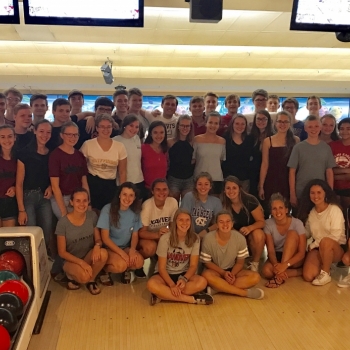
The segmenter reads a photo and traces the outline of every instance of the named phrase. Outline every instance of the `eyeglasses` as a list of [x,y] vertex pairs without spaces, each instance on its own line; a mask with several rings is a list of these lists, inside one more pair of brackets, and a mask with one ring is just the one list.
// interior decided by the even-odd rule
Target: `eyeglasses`
[[265,98],[263,99],[255,99],[254,102],[264,102],[268,99]]
[[179,127],[186,129],[192,128],[191,127],[191,125],[179,125]]
[[78,138],[79,137],[79,133],[62,133],[65,135],[69,138]]
[[111,113],[112,111],[112,109],[110,108],[105,108],[100,106],[96,108],[98,109],[97,110],[101,112]]
[[278,120],[275,122],[279,124],[284,124],[285,125],[291,123],[289,121],[285,120],[286,121]]
[[269,119],[267,118],[261,118],[257,117],[256,120],[256,121],[261,122],[265,122]]
[[102,126],[98,126],[99,129],[106,130],[111,130],[112,128],[112,126],[106,126],[108,127]]

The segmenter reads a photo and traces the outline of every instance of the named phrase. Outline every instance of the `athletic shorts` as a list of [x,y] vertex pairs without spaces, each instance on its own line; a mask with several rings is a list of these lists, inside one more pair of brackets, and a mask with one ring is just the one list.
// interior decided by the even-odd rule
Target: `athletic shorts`
[[[169,274],[169,276],[175,284],[176,284],[180,276],[184,276],[185,275],[187,271],[185,272],[184,272],[180,274]],[[154,275],[159,275],[159,272],[155,272],[157,273],[154,273]]]
[[8,197],[4,198],[0,198],[0,219],[4,221],[9,220],[17,219],[18,215],[18,208],[17,204],[16,197]]
[[339,196],[346,197],[350,197],[350,189],[334,189],[334,192]]
[[192,191],[194,185],[193,180],[193,176],[187,179],[182,179],[176,178],[172,176],[168,176],[168,185],[170,192],[175,193],[181,193],[186,191],[188,192]]

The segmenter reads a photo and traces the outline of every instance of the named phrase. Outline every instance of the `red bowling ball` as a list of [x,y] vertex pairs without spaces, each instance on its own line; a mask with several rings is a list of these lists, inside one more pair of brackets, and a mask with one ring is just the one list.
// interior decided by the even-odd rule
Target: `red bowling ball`
[[1,325],[0,326],[0,340],[1,338],[0,345],[0,350],[8,350],[10,349],[11,341],[10,336],[6,328]]
[[21,281],[13,280],[8,280],[6,281],[0,285],[0,293],[9,292],[7,293],[12,293],[16,295],[21,299],[24,306],[25,306],[28,300],[29,296],[29,292],[26,286]]
[[22,254],[15,250],[10,250],[5,252],[0,255],[0,261],[2,261],[10,265],[12,267],[9,269],[18,275],[21,275],[23,271],[25,264],[24,258],[23,258]]
[[0,271],[5,270],[12,271],[13,268],[12,267],[9,263],[4,261],[0,260]]

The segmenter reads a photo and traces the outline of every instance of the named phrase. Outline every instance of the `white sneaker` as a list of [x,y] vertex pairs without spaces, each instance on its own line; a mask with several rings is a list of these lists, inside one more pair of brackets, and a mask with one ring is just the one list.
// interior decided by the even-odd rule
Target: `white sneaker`
[[218,293],[218,291],[213,288],[209,286],[207,286],[207,294],[211,295],[212,296]]
[[350,274],[349,274],[341,280],[339,281],[337,285],[340,287],[345,288],[350,286]]
[[316,286],[322,286],[331,282],[331,275],[326,272],[322,270],[321,270],[320,274],[312,281],[312,284]]
[[258,272],[259,268],[259,263],[257,262],[252,262],[248,265],[247,269],[252,271],[254,272]]

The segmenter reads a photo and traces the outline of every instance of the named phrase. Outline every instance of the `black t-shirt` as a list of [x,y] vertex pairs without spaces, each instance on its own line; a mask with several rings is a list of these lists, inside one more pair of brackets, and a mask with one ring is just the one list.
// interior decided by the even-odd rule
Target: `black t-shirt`
[[35,135],[30,131],[28,131],[24,134],[16,134],[16,139],[14,147],[15,152],[19,152],[30,144],[35,140]]
[[194,150],[191,144],[187,141],[183,141],[179,140],[169,149],[169,161],[170,167],[169,165],[168,175],[172,176],[179,179],[188,179],[193,176],[194,170],[194,164],[192,164],[192,157]]
[[244,207],[242,207],[239,213],[235,212],[231,206],[231,212],[233,216],[234,224],[234,229],[238,231],[243,227],[256,223],[251,213],[253,211],[260,205],[259,201],[253,196],[252,195],[248,195],[243,199],[243,203]]
[[50,184],[48,163],[49,159],[49,153],[45,155],[42,155],[36,152],[36,150],[31,150],[28,152],[22,150],[18,155],[18,159],[24,164],[25,168],[25,175],[23,185],[23,190],[32,190],[40,188],[43,193]]
[[60,130],[61,132],[61,126],[57,127],[52,127],[51,136],[50,140],[46,143],[46,147],[51,151],[52,151],[58,147],[61,143]]

